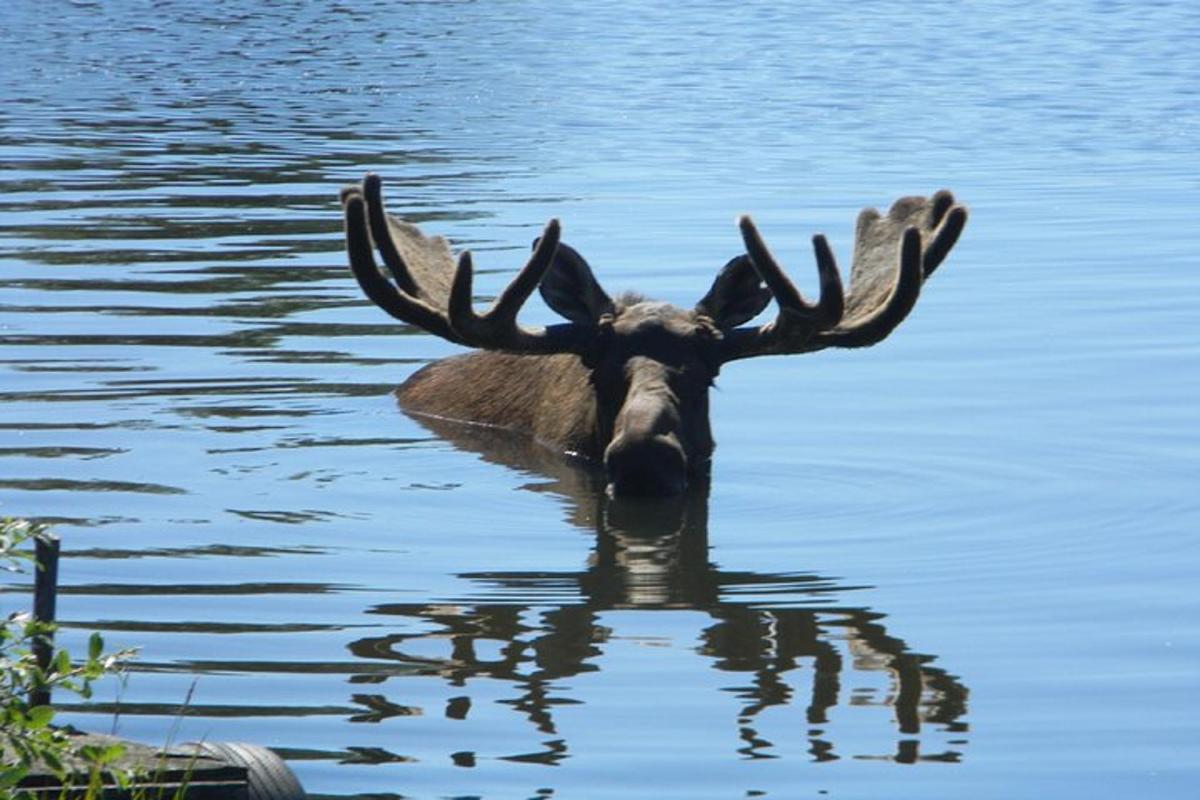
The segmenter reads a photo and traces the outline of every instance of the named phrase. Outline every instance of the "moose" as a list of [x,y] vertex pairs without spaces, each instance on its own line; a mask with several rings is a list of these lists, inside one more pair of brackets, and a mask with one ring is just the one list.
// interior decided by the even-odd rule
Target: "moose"
[[[849,290],[845,292],[832,250],[822,234],[812,238],[819,279],[818,301],[807,302],[774,258],[749,215],[737,220],[746,252],[725,263],[708,292],[689,310],[630,293],[611,298],[599,284],[582,255],[560,241],[561,223],[552,218],[533,244],[530,258],[484,314],[473,305],[473,262],[469,250],[454,257],[444,237],[427,235],[384,211],[381,178],[369,173],[360,185],[341,191],[350,268],[366,296],[392,317],[475,351],[435,361],[417,371],[395,391],[402,409],[414,414],[500,428],[523,434],[539,444],[602,466],[612,496],[671,496],[708,477],[714,445],[708,414],[708,391],[724,363],[749,357],[806,353],[830,347],[862,348],[884,340],[914,308],[922,285],[944,260],[966,226],[967,211],[949,191],[897,200],[885,215],[868,207],[858,216]],[[518,324],[517,314],[536,286],[548,306],[568,322],[537,329]],[[761,325],[748,325],[774,299],[779,309],[774,319]],[[377,265],[374,252],[382,259],[386,274]]]

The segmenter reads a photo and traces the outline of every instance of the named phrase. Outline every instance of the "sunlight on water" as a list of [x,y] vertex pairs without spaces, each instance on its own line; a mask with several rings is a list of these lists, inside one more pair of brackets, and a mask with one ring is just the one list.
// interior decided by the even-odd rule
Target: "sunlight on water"
[[[20,0],[0,11],[6,68],[0,112],[0,513],[53,521],[64,542],[59,609],[72,650],[93,630],[142,652],[127,683],[64,710],[67,723],[157,743],[169,738],[257,742],[278,749],[314,795],[424,797],[1191,796],[1198,759],[1196,553],[1200,280],[1194,270],[1200,16],[1181,4],[1068,3],[1034,10],[1004,4],[675,6],[434,3],[72,3],[54,11]],[[629,288],[690,307],[741,245],[734,216],[751,212],[803,293],[817,293],[809,236],[824,231],[848,273],[857,210],[948,185],[972,210],[966,234],[895,337],[874,349],[730,363],[711,399],[717,451],[711,488],[653,507],[610,503],[589,473],[516,440],[405,417],[390,391],[417,367],[457,348],[392,321],[362,298],[345,265],[337,190],[378,171],[394,212],[476,253],[480,302],[498,292],[551,215],[613,293]],[[28,582],[0,584],[5,614],[27,604]],[[539,325],[555,318],[536,300],[523,317]]]

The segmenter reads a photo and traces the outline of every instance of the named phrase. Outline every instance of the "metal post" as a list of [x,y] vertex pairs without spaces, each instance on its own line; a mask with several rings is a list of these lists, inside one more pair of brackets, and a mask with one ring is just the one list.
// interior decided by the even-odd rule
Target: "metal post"
[[[35,621],[50,624],[55,622],[58,567],[60,544],[56,537],[45,535],[37,537],[35,554],[37,566],[35,574],[33,617]],[[33,638],[32,649],[38,666],[44,674],[49,670],[53,651],[53,634],[46,634]],[[49,687],[41,687],[30,692],[29,701],[30,706],[49,705],[51,699]]]

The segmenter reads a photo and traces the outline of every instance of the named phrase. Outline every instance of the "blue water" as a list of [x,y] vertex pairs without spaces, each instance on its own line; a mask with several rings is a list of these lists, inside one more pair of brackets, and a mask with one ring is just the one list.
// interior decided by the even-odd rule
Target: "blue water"
[[[91,705],[64,703],[62,721],[146,741],[251,741],[277,748],[314,795],[414,797],[1192,797],[1200,761],[1200,604],[1197,600],[1200,432],[1199,242],[1200,12],[1183,3],[737,4],[78,2],[54,7],[18,0],[0,13],[0,513],[50,520],[63,539],[61,642],[77,650],[90,630],[142,651],[126,682],[108,682]],[[857,210],[949,186],[972,210],[966,234],[894,337],[874,348],[729,364],[712,399],[717,447],[711,493],[662,510],[613,510],[571,466],[548,455],[428,429],[398,410],[389,391],[418,366],[457,348],[394,322],[361,298],[343,256],[337,190],[379,171],[393,211],[476,252],[480,302],[506,282],[545,220],[554,215],[605,285],[692,305],[741,245],[733,219],[749,211],[803,291],[816,293],[809,236],[825,231],[847,271]],[[27,604],[28,578],[0,584],[0,611]],[[554,315],[534,300],[523,319],[544,324]]]

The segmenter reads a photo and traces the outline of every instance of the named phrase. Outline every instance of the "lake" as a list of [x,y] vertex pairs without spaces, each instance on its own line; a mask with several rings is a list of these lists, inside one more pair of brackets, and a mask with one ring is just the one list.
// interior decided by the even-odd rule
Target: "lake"
[[[1200,82],[1200,13],[1189,3],[720,4],[391,2],[39,2],[16,0],[0,14],[0,514],[49,521],[62,538],[60,642],[78,651],[91,631],[141,651],[126,681],[105,681],[90,704],[63,702],[61,721],[145,741],[249,741],[276,748],[314,796],[436,798],[1193,797],[1200,770],[1200,314]],[[337,191],[378,171],[393,212],[475,253],[479,306],[507,282],[550,216],[611,292],[628,289],[690,307],[742,246],[734,219],[750,212],[803,292],[816,294],[811,234],[825,232],[848,273],[856,212],[948,186],[971,209],[971,223],[907,321],[878,347],[731,363],[711,396],[717,448],[710,488],[664,504],[614,504],[570,463],[507,438],[424,423],[400,412],[390,391],[418,367],[460,348],[390,319],[363,298],[346,265]],[[3,613],[27,607],[29,576],[0,583]],[[557,319],[537,298],[521,317],[531,325]]]

